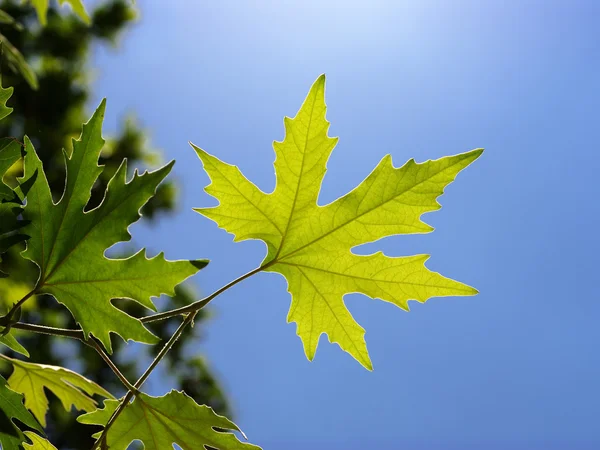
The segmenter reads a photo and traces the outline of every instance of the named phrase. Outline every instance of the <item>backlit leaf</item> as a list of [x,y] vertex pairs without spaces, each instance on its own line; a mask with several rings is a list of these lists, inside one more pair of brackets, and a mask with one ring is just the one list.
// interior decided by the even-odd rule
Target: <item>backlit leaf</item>
[[23,404],[23,396],[9,388],[7,381],[0,375],[0,445],[3,450],[17,450],[22,448],[22,444],[26,441],[24,434],[14,420],[15,419],[30,428],[44,434],[42,429],[39,424]]
[[27,443],[23,445],[26,450],[57,450],[55,446],[54,446],[47,440],[40,436],[29,431],[27,431],[24,433],[32,442],[31,444]]
[[111,394],[95,383],[77,373],[65,368],[49,365],[28,363],[3,356],[13,365],[14,370],[8,380],[10,388],[23,394],[25,398],[25,405],[45,428],[46,424],[45,416],[48,409],[48,401],[44,389],[48,389],[58,397],[66,410],[69,411],[73,405],[77,410],[92,411],[98,406],[92,396],[99,395],[108,398],[114,398]]
[[[106,442],[110,450],[126,450],[135,439],[143,442],[145,450],[158,450],[171,449],[175,443],[184,450],[197,450],[208,446],[220,450],[258,450],[257,446],[239,441],[234,434],[214,430],[215,428],[240,431],[236,425],[225,417],[216,414],[210,407],[198,404],[183,392],[172,391],[163,397],[152,397],[145,394],[139,394],[133,402],[129,404],[107,432]],[[117,400],[106,400],[104,408],[78,417],[78,421],[85,424],[105,425],[119,404]]]
[[321,334],[326,332],[331,342],[337,343],[368,369],[372,368],[364,337],[365,331],[354,319],[344,304],[343,295],[356,292],[392,303],[408,311],[408,300],[425,301],[431,297],[473,295],[478,292],[471,287],[444,277],[426,268],[424,264],[428,256],[389,257],[380,252],[366,256],[354,254],[351,250],[356,246],[392,235],[431,232],[433,228],[420,220],[421,215],[440,208],[437,199],[458,173],[481,155],[482,149],[422,163],[411,160],[401,167],[394,167],[390,156],[385,156],[367,178],[349,193],[327,205],[319,206],[317,202],[328,159],[338,140],[328,136],[329,123],[325,117],[325,77],[321,76],[314,84],[295,118],[285,118],[285,140],[274,143],[276,187],[272,193],[264,193],[244,176],[237,167],[222,162],[217,158],[194,146],[212,182],[205,191],[220,201],[217,207],[196,209],[235,236],[235,240],[260,239],[267,244],[267,255],[262,264],[264,270],[283,274],[293,299],[287,321],[297,323],[297,332],[303,342],[306,355],[312,361]]
[[100,135],[105,106],[104,100],[89,122],[84,125],[80,139],[73,142],[72,156],[65,155],[67,170],[66,184],[61,200],[54,205],[42,164],[31,143],[26,137],[25,180],[37,171],[38,175],[29,192],[23,217],[32,222],[22,229],[30,238],[23,256],[37,264],[41,270],[36,291],[50,294],[69,309],[88,337],[91,332],[111,352],[110,331],[125,338],[147,343],[155,343],[158,339],[146,329],[139,320],[128,315],[111,304],[111,298],[131,298],[150,309],[155,309],[150,297],[163,294],[174,295],[174,287],[206,265],[207,261],[166,261],[162,253],[148,260],[143,249],[128,259],[109,259],[104,256],[105,250],[118,242],[129,240],[128,226],[140,218],[139,210],[153,195],[157,186],[171,170],[173,163],[155,171],[140,175],[136,172],[130,181],[126,182],[127,169],[125,160],[109,182],[103,203],[91,211],[83,211],[90,198],[90,191],[102,170],[97,163],[104,141]]

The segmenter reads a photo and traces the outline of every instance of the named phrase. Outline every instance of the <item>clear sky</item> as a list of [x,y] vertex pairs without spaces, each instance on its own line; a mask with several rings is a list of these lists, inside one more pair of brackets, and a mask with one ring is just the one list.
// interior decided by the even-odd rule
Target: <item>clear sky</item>
[[[132,111],[151,132],[152,142],[177,161],[173,174],[181,187],[181,209],[155,226],[134,225],[134,240],[156,252],[165,248],[169,258],[208,258],[213,262],[194,279],[204,295],[260,264],[266,247],[258,241],[240,243],[190,208],[216,204],[202,189],[209,182],[188,140],[239,168],[266,192],[274,188],[272,141],[283,139],[283,115],[293,116],[319,73],[326,73],[331,135],[341,137],[330,161],[320,200],[324,204],[354,188],[388,152],[398,166],[413,156],[418,162],[485,146],[485,154],[458,177],[441,198],[442,209],[424,217],[437,231],[426,235],[390,237],[358,250],[393,255],[432,254],[427,267],[479,288],[479,296],[433,299],[424,304],[411,303],[411,313],[359,295],[346,296],[347,306],[367,332],[366,337],[375,369],[371,374],[323,336],[314,363],[307,362],[294,326],[285,322],[290,300],[283,277],[260,273],[214,300],[213,315],[197,348],[221,376],[236,410],[236,420],[252,441],[268,449],[578,449],[600,448],[600,302],[597,285],[600,215],[598,211],[600,64],[600,2],[570,0],[456,1],[204,1],[174,0],[167,2],[136,2],[143,16],[118,49],[98,49],[94,61],[96,98],[108,97],[107,132],[114,131],[118,118]],[[172,387],[158,376],[148,385],[152,394],[164,394]]]

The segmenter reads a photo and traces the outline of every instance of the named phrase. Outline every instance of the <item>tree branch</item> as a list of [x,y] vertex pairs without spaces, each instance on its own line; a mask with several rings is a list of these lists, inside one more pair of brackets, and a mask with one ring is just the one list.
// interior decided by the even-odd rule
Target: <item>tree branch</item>
[[141,318],[139,320],[144,323],[159,321],[172,317],[196,312],[204,307],[213,299],[220,294],[249,277],[269,267],[274,262],[272,262],[257,268],[237,278],[224,286],[205,298],[197,301],[189,305],[164,312]]
[[103,349],[99,343],[92,337],[89,340],[85,339],[84,332],[80,330],[67,329],[50,327],[45,326],[19,322],[12,325],[12,328],[19,329],[42,334],[71,338],[76,339],[95,350],[119,379],[129,392],[137,393],[137,390],[120,371]]

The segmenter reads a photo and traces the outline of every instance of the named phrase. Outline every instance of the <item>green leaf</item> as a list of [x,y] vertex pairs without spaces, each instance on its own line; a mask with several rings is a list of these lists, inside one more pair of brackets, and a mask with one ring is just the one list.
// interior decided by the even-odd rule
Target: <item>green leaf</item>
[[410,298],[422,302],[433,297],[477,294],[475,289],[444,277],[426,268],[424,264],[429,256],[389,257],[380,252],[366,256],[354,254],[351,250],[356,246],[392,235],[430,232],[434,229],[420,220],[421,214],[441,208],[436,199],[459,172],[480,156],[482,149],[419,164],[410,159],[403,167],[394,168],[390,155],[385,156],[369,176],[351,192],[327,205],[319,206],[317,202],[328,159],[338,140],[328,136],[329,123],[325,117],[325,76],[320,76],[314,84],[295,118],[284,120],[286,134],[284,141],[274,143],[275,154],[276,189],[269,194],[263,192],[244,177],[237,167],[222,162],[217,158],[194,146],[212,182],[205,191],[220,201],[217,207],[195,209],[235,236],[234,240],[259,239],[266,243],[268,252],[262,264],[264,270],[282,274],[287,279],[292,301],[287,322],[295,322],[308,359],[313,360],[321,333],[327,333],[330,341],[336,343],[368,369],[372,369],[364,337],[364,330],[354,319],[344,304],[344,294],[357,292],[392,303],[407,311]]
[[[19,343],[13,335],[9,333],[5,335],[0,335],[0,343],[8,347],[15,352],[19,353],[27,357],[30,356],[29,352]],[[5,329],[0,326],[0,333]]]
[[61,200],[54,205],[42,164],[30,141],[26,137],[25,179],[29,179],[36,171],[38,175],[29,191],[23,217],[31,222],[22,229],[30,238],[23,256],[37,264],[41,270],[36,291],[51,294],[70,310],[88,338],[90,332],[99,339],[110,352],[112,348],[109,333],[114,332],[127,339],[154,344],[158,339],[137,320],[111,305],[111,299],[118,298],[132,299],[155,311],[150,297],[163,294],[174,295],[174,287],[206,265],[207,261],[166,261],[162,253],[150,259],[146,257],[144,249],[128,259],[109,259],[104,256],[105,250],[117,243],[132,238],[126,228],[140,218],[139,210],[153,195],[158,185],[170,171],[173,163],[153,172],[133,175],[133,179],[126,183],[126,162],[124,161],[109,183],[102,204],[93,210],[83,212],[90,197],[90,191],[102,170],[97,163],[104,141],[100,135],[105,106],[104,100],[89,122],[84,125],[80,139],[74,142],[72,156],[65,155],[67,170],[66,184]]
[[[208,446],[221,450],[243,450],[260,449],[257,446],[239,441],[234,434],[217,431],[213,428],[240,431],[236,425],[225,417],[216,414],[210,407],[198,404],[183,392],[172,391],[163,397],[152,397],[145,394],[138,395],[134,401],[127,406],[108,431],[106,443],[111,450],[125,450],[135,440],[142,441],[146,450],[156,450],[171,449],[175,443],[184,450],[195,450]],[[119,404],[118,400],[106,400],[104,408],[78,417],[78,421],[85,424],[105,425]]]
[[23,396],[9,388],[6,380],[0,375],[0,442],[2,450],[14,450],[21,449],[22,444],[26,441],[23,433],[13,420],[15,419],[30,428],[37,431],[43,435],[44,433],[39,424],[23,404]]
[[0,83],[0,120],[8,116],[13,110],[13,108],[7,107],[6,103],[13,93],[14,88],[10,87],[6,88],[2,87],[1,82]]
[[25,398],[25,405],[45,428],[46,424],[45,416],[48,409],[48,401],[44,389],[48,389],[58,397],[68,412],[73,405],[77,410],[90,411],[96,410],[97,405],[92,396],[99,395],[108,398],[114,398],[110,393],[98,385],[79,374],[68,369],[56,366],[25,362],[3,356],[1,357],[12,364],[14,369],[8,380],[10,388],[23,394]]
[[[59,0],[59,3],[61,6],[66,3],[70,4],[72,8],[74,13],[82,19],[88,26],[91,22],[83,4],[82,0]],[[45,26],[47,22],[47,13],[49,5],[49,0],[31,0],[32,4],[36,10],[40,23]]]
[[55,446],[54,446],[47,440],[38,435],[33,433],[27,430],[24,434],[32,441],[32,444],[25,443],[24,448],[27,450],[57,450]]
[[37,90],[39,86],[37,77],[32,67],[27,62],[23,55],[4,35],[0,33],[0,40],[2,47],[2,54],[6,59],[6,61],[14,72],[22,74],[21,75],[33,90]]
[[[10,168],[21,156],[22,147],[20,143],[14,139],[10,138],[2,138],[0,141],[0,261],[2,261],[2,254],[6,252],[9,247],[25,240],[26,235],[17,233],[17,230],[25,224],[17,219],[22,210],[21,200],[16,192],[3,182],[3,177]],[[0,278],[8,276],[0,271]],[[0,106],[1,113],[7,115],[6,111],[2,111],[2,106]],[[0,88],[0,96],[2,92],[2,88]],[[13,110],[9,108],[4,108],[7,110]],[[0,104],[5,105],[5,101]]]

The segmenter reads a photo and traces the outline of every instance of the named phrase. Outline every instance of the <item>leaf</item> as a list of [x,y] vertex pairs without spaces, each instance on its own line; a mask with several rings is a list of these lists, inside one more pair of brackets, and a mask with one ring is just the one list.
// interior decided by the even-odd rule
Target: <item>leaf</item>
[[[2,344],[8,347],[15,352],[19,353],[27,357],[30,356],[29,352],[19,343],[13,335],[9,333],[5,335],[0,335],[0,344]],[[2,327],[0,327],[0,334],[5,329]]]
[[21,444],[25,443],[25,437],[22,431],[12,419],[16,419],[28,427],[39,432],[42,436],[44,433],[39,424],[23,404],[23,396],[9,388],[6,380],[0,375],[0,442],[2,450],[16,450],[21,448]]
[[422,302],[432,297],[477,294],[475,289],[444,277],[427,269],[424,264],[429,256],[389,257],[380,252],[365,256],[352,253],[354,247],[392,235],[430,232],[434,229],[420,220],[421,214],[441,208],[436,199],[459,172],[480,156],[482,149],[419,164],[412,159],[400,168],[394,167],[390,156],[385,156],[369,176],[351,192],[323,207],[317,204],[320,187],[326,171],[326,162],[339,139],[328,137],[329,122],[325,119],[326,107],[324,98],[325,76],[320,76],[314,84],[295,118],[284,120],[286,134],[284,141],[274,143],[275,154],[276,189],[271,193],[265,193],[245,178],[238,168],[223,162],[199,148],[194,146],[212,182],[205,191],[220,201],[216,207],[195,210],[216,222],[219,226],[235,236],[234,240],[259,239],[266,243],[268,252],[261,266],[263,270],[282,274],[287,280],[292,300],[287,322],[295,322],[308,360],[314,358],[320,335],[326,332],[330,341],[336,343],[368,369],[372,369],[364,337],[364,330],[354,319],[344,304],[344,294],[357,292],[392,303],[407,311],[410,298]]
[[[82,0],[59,0],[59,5],[63,5],[67,2],[72,8],[74,13],[82,19],[88,26],[91,22],[83,4]],[[36,10],[40,23],[45,26],[47,22],[47,13],[49,5],[49,0],[31,0],[32,4]]]
[[[217,431],[213,428],[240,431],[236,425],[225,417],[216,414],[210,407],[198,404],[183,392],[172,391],[161,397],[152,397],[145,394],[138,395],[134,401],[127,406],[108,431],[106,441],[110,450],[126,450],[133,440],[142,440],[145,450],[160,450],[173,448],[174,443],[184,450],[196,450],[208,446],[221,450],[241,450],[260,449],[257,446],[239,441],[234,434]],[[105,425],[119,404],[118,400],[106,400],[104,408],[78,417],[78,421],[85,424]]]
[[19,73],[33,90],[37,90],[39,86],[37,76],[22,54],[4,35],[0,33],[0,40],[2,47],[2,55],[5,56],[6,60],[10,67],[14,72]]
[[61,401],[64,408],[69,412],[72,406],[79,410],[90,411],[96,410],[97,404],[91,396],[98,395],[108,398],[114,398],[111,394],[100,386],[77,373],[61,367],[49,365],[31,363],[1,356],[12,364],[14,369],[8,380],[10,388],[23,394],[25,398],[25,405],[45,428],[46,424],[45,416],[49,405],[44,389],[50,389]]
[[174,295],[174,287],[206,265],[208,261],[166,261],[162,253],[150,259],[146,257],[144,249],[128,259],[109,259],[104,256],[105,250],[118,242],[131,239],[127,227],[140,218],[139,210],[153,195],[157,186],[171,170],[173,162],[156,171],[139,175],[135,172],[132,181],[126,182],[127,162],[123,162],[109,183],[102,204],[93,210],[83,212],[90,197],[90,191],[102,170],[97,163],[104,141],[100,135],[105,106],[104,100],[88,123],[84,125],[80,139],[73,142],[73,153],[69,158],[65,155],[67,170],[66,184],[61,200],[54,204],[41,162],[30,142],[26,137],[25,180],[37,171],[38,175],[29,192],[23,217],[31,222],[22,229],[30,238],[23,256],[37,264],[41,270],[36,291],[50,294],[67,307],[80,324],[87,338],[92,332],[111,353],[110,331],[124,338],[154,344],[158,339],[146,329],[139,320],[128,315],[111,304],[111,299],[118,298],[132,299],[155,311],[150,297],[163,294]]
[[27,450],[57,450],[55,446],[54,446],[47,440],[38,435],[33,433],[27,430],[24,434],[32,441],[32,444],[25,443],[24,448]]
[[[6,252],[11,246],[23,241],[27,237],[23,234],[19,234],[15,231],[25,224],[17,219],[22,210],[21,200],[17,194],[7,185],[3,181],[3,177],[10,168],[21,156],[22,147],[20,143],[12,138],[2,138],[0,141],[0,261],[2,261],[2,254]],[[0,119],[4,118],[12,112],[12,108],[6,107],[6,102],[12,94],[13,88],[2,88],[0,84]],[[0,279],[7,276],[4,272],[0,271]]]
[[13,110],[13,108],[7,107],[6,103],[13,94],[14,88],[10,87],[6,88],[2,87],[1,82],[0,83],[0,120],[8,116]]

